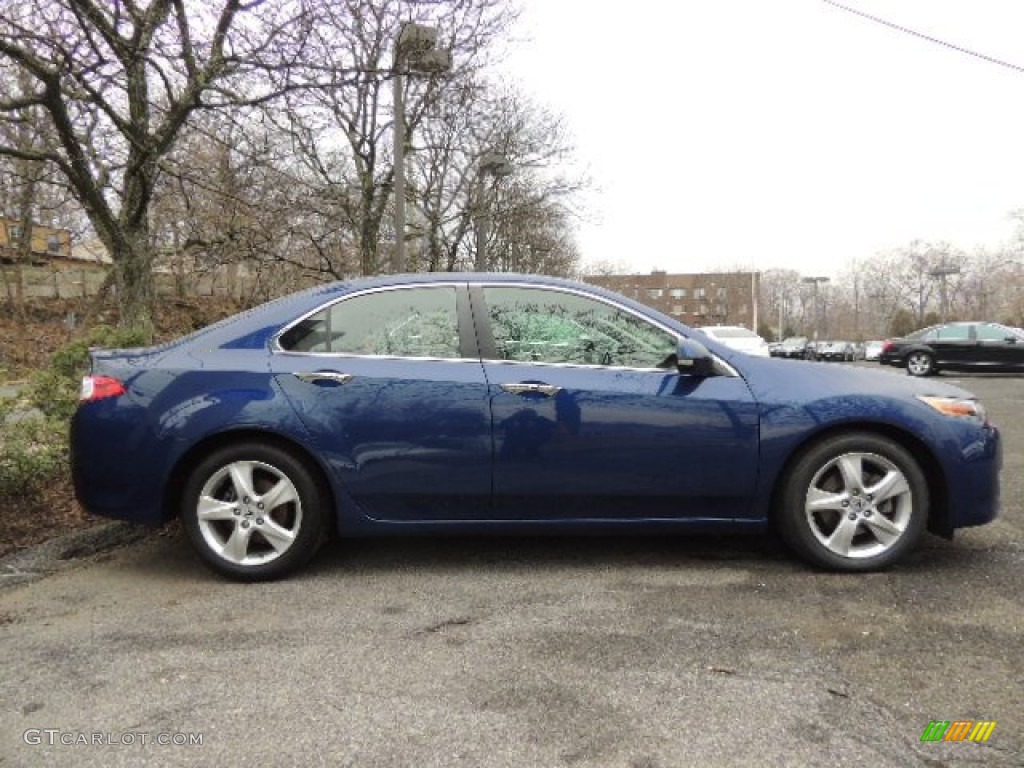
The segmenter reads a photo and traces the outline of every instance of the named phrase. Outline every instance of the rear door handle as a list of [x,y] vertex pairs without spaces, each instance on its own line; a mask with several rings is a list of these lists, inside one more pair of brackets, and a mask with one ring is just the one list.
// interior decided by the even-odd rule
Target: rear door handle
[[329,371],[315,371],[313,372],[297,372],[292,374],[297,378],[307,383],[317,384],[322,383],[331,383],[343,385],[348,383],[355,377],[351,374]]
[[502,389],[510,394],[521,395],[538,394],[547,397],[553,397],[563,390],[560,386],[537,383],[511,383],[501,385]]

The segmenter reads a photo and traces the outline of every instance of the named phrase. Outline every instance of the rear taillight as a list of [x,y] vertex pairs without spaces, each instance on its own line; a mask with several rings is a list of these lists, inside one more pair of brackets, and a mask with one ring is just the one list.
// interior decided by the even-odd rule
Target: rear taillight
[[884,353],[888,351],[893,345],[893,340],[885,340],[882,344],[880,351],[880,353]]
[[86,375],[82,380],[79,398],[79,402],[90,402],[118,396],[125,394],[126,389],[121,381],[111,377],[95,375]]

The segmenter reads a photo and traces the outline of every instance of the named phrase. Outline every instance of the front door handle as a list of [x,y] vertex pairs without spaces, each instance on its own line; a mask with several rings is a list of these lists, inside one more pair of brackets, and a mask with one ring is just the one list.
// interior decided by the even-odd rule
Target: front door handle
[[342,373],[331,371],[316,371],[312,372],[298,372],[292,374],[297,378],[302,381],[315,384],[322,383],[332,383],[340,385],[348,384],[354,377],[352,374]]
[[553,397],[563,390],[560,386],[537,383],[511,383],[501,385],[502,389],[510,394],[519,395],[539,394],[545,397]]

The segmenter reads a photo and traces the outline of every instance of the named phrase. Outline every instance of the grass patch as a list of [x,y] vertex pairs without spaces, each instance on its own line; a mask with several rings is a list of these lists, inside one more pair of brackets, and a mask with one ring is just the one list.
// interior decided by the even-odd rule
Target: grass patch
[[45,367],[32,373],[18,396],[0,401],[0,556],[59,532],[92,523],[93,519],[80,510],[74,500],[70,482],[69,449],[69,421],[77,406],[81,379],[88,369],[88,349],[93,346],[116,347],[138,346],[145,341],[141,334],[98,325],[85,336],[59,348],[51,355]]

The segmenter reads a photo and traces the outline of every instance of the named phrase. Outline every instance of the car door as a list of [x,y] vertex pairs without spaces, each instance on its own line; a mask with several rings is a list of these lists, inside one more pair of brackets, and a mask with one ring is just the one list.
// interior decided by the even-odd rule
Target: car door
[[1005,371],[1024,370],[1024,339],[1011,328],[993,323],[980,323],[976,328],[978,368],[983,369],[1000,370]]
[[733,374],[702,378],[679,375],[674,360],[678,337],[662,325],[614,303],[569,289],[502,284],[475,286],[471,292],[491,404],[494,466],[494,517],[505,520],[660,519],[741,518],[747,515],[756,480],[758,455],[758,409],[743,379]]
[[491,442],[488,391],[473,335],[465,285],[431,284],[373,290],[346,297],[294,324],[280,336],[271,361],[272,370],[347,496],[369,517],[382,520],[440,520],[484,516],[491,500]]
[[973,367],[976,362],[977,345],[971,333],[971,325],[964,323],[955,323],[936,327],[923,341],[934,351],[936,362],[939,367],[945,367],[956,369]]

